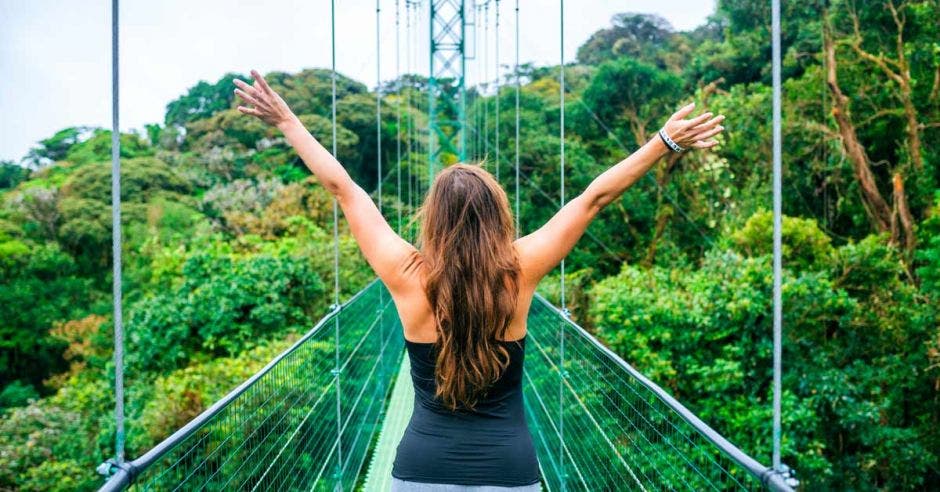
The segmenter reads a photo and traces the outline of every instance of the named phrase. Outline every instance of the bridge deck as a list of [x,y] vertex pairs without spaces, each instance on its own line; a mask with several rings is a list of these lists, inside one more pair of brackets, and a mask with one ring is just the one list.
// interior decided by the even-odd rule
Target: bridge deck
[[370,463],[364,488],[365,492],[386,492],[390,489],[392,464],[394,460],[397,446],[410,419],[413,410],[414,392],[410,375],[410,362],[406,354],[403,359],[396,379],[377,445]]

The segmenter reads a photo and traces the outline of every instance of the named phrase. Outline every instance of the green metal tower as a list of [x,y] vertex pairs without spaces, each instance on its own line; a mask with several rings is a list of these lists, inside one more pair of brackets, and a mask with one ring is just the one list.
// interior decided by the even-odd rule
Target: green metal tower
[[465,115],[466,107],[465,82],[465,68],[466,64],[465,39],[466,24],[464,0],[430,0],[430,57],[429,80],[429,137],[428,141],[429,179],[433,180],[435,172],[439,168],[466,159]]

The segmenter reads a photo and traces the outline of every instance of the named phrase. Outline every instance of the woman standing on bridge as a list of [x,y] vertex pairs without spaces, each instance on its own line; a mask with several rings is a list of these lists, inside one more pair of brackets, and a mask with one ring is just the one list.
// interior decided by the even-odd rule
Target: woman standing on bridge
[[415,409],[398,449],[392,473],[394,491],[539,491],[540,470],[523,408],[522,379],[527,316],[538,282],[568,254],[595,216],[607,205],[617,199],[667,153],[688,148],[708,149],[718,143],[712,138],[723,130],[722,117],[706,113],[687,120],[695,105],[684,106],[669,119],[658,134],[630,156],[598,176],[581,195],[565,204],[542,228],[517,240],[507,195],[490,173],[477,165],[455,164],[437,174],[419,213],[421,228],[418,249],[397,235],[387,223],[368,194],[352,180],[341,164],[306,130],[295,115],[259,74],[253,71],[254,85],[236,79],[236,93],[248,104],[237,109],[278,128],[323,186],[336,198],[369,265],[389,289],[402,323],[415,389]]

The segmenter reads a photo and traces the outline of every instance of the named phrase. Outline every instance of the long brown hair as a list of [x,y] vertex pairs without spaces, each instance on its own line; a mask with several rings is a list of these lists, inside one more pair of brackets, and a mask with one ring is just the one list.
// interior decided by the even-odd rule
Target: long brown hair
[[472,409],[489,385],[496,381],[509,363],[509,352],[498,341],[504,339],[515,310],[519,289],[519,263],[513,244],[515,230],[507,196],[493,176],[479,165],[455,164],[441,171],[435,178],[420,212],[421,222],[420,242],[423,259],[427,266],[426,293],[436,318],[437,352],[435,375],[438,396],[451,411],[461,407]]

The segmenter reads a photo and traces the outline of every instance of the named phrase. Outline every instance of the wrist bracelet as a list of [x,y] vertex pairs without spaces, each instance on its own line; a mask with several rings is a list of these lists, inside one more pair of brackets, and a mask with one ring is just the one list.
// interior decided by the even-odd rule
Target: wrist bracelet
[[659,135],[665,145],[673,151],[679,153],[684,151],[685,149],[680,146],[672,140],[666,132],[664,127],[659,130]]

